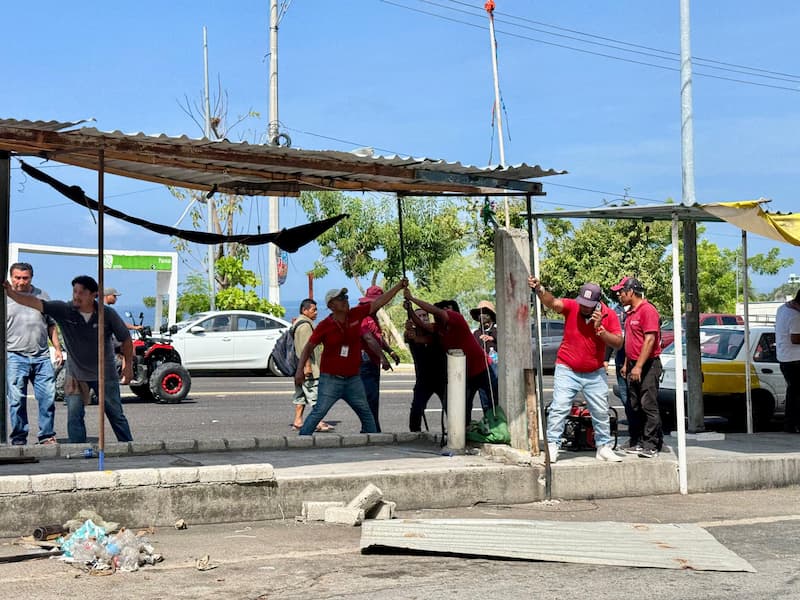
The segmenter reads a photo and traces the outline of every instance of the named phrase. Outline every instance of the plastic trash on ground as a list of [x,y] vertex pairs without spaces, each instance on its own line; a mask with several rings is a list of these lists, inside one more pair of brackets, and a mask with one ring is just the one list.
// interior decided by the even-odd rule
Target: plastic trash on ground
[[157,553],[147,537],[139,535],[128,529],[122,528],[116,534],[108,535],[105,529],[96,524],[89,518],[69,536],[57,539],[63,553],[61,560],[93,570],[105,570],[136,571],[141,566],[148,564],[152,565],[162,561],[163,557]]

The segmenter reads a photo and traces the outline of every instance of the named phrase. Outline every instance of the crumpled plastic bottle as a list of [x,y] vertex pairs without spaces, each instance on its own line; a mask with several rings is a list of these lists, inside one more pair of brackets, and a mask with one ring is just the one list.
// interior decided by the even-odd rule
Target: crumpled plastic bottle
[[118,569],[122,571],[134,571],[138,570],[139,564],[139,551],[137,547],[130,545],[123,547],[118,557]]

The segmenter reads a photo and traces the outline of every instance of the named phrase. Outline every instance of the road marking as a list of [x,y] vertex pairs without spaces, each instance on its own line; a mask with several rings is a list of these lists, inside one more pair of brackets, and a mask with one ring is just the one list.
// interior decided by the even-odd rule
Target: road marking
[[705,528],[725,526],[750,525],[788,521],[800,520],[800,515],[786,515],[782,516],[759,517],[738,519],[730,519],[714,521],[700,522],[694,524],[700,527]]

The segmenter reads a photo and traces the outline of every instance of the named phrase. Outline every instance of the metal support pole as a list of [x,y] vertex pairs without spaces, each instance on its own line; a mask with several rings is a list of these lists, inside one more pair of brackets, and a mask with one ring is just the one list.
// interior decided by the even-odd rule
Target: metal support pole
[[[10,211],[10,153],[0,150],[0,238],[0,265],[3,270],[3,280],[7,279],[7,271],[9,264]],[[0,443],[7,443],[8,437],[8,410],[6,396],[7,391],[6,387],[7,357],[6,353],[7,341],[7,331],[5,325],[7,321],[7,308],[5,294],[0,305],[0,319],[3,325],[0,329],[0,371],[2,375],[2,396],[0,400],[2,411],[0,415]]]
[[[674,345],[676,358],[674,362],[675,392],[675,404],[676,426],[678,441],[678,451],[679,489],[681,494],[688,494],[688,483],[686,453],[686,442],[683,376],[683,336],[681,318],[674,318]],[[673,276],[679,272],[679,219],[677,215],[673,214],[671,230],[672,240],[672,263],[673,279],[672,294],[673,314],[680,315],[681,311],[681,299],[680,278]]]
[[[279,23],[278,0],[270,0],[270,15],[269,38],[270,45],[269,104],[268,144],[279,146],[278,80],[278,29]],[[278,249],[274,244],[268,244],[267,249],[268,275],[268,298],[270,302],[276,304],[280,304],[280,288],[278,282],[278,271],[277,267]],[[269,210],[268,215],[269,232],[277,232],[279,228],[279,198],[270,195],[268,199]]]
[[744,338],[743,342],[746,350],[745,357],[745,385],[746,407],[746,416],[747,434],[754,434],[753,409],[751,383],[751,372],[752,356],[750,350],[749,307],[749,299],[747,294],[749,287],[747,236],[747,232],[742,229],[743,278],[744,298],[743,297],[745,327],[744,328]]
[[402,272],[404,279],[406,276],[405,249],[404,245],[403,222],[402,200],[403,196],[400,193],[396,194],[397,203],[398,221],[399,231],[400,253]]
[[97,261],[98,275],[97,279],[98,285],[98,327],[97,334],[98,356],[98,382],[97,387],[99,424],[98,431],[98,471],[104,471],[105,421],[105,381],[106,377],[105,368],[105,314],[103,297],[104,285],[104,151],[102,147],[98,153],[98,235],[97,246],[98,250]]
[[[207,32],[205,25],[203,31],[204,67],[204,80],[205,126],[204,133],[206,139],[211,139],[211,125],[210,102],[208,68],[208,55]],[[215,275],[215,244],[209,244],[207,250],[209,297],[211,310],[215,310],[215,292],[216,288]],[[213,223],[213,216],[214,209],[213,194],[209,193],[206,198],[207,218],[207,230],[210,234],[214,232]]]

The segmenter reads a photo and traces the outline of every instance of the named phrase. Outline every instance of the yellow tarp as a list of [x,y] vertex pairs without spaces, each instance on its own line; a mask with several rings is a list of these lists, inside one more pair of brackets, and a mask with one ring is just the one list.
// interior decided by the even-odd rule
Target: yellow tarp
[[761,206],[764,200],[752,200],[750,201],[728,202],[705,204],[700,205],[702,209],[730,223],[743,230],[760,235],[767,238],[797,246],[800,246],[800,214],[792,213],[783,214],[765,212]]

